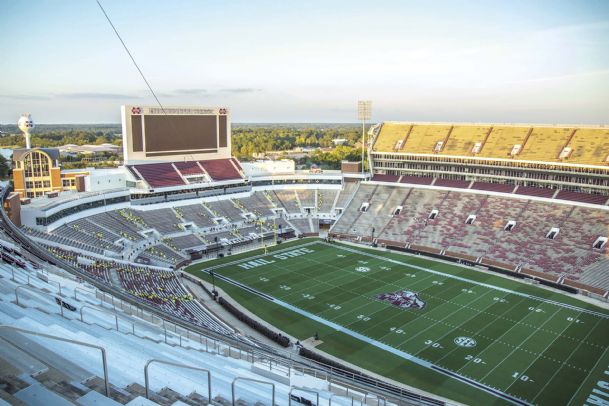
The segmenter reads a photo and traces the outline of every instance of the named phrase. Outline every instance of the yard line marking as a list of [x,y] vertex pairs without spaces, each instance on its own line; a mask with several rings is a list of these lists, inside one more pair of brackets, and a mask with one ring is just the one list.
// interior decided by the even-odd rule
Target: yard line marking
[[[436,325],[432,324],[415,334],[411,336],[407,339],[399,344],[398,347],[400,347],[411,341],[415,338],[419,336],[424,332],[434,327]],[[449,318],[454,314],[462,310],[458,309],[449,313],[444,317],[437,321],[440,323]],[[476,302],[481,299],[489,293],[491,293],[490,290],[485,293],[477,297],[473,302]],[[476,313],[465,322],[478,315],[480,313]],[[466,294],[462,292],[455,297]],[[402,326],[401,329],[405,329]],[[463,324],[466,322],[462,323]]]
[[[451,350],[435,362],[438,363],[451,354],[459,349],[459,347],[455,347],[455,348]],[[480,328],[479,331],[480,332],[484,331],[488,326],[495,322],[498,319],[493,319],[484,325],[484,327]],[[502,314],[505,314],[513,309],[512,305],[505,310]],[[472,320],[470,319],[463,323],[458,327],[465,331],[462,327],[466,322]],[[477,333],[472,338],[478,336],[483,337],[483,334]],[[521,298],[521,302],[519,302],[513,306],[520,304],[524,298]],[[449,334],[447,334],[442,337],[438,340],[440,340],[444,338]],[[510,293],[506,293],[506,294],[503,298],[507,297]],[[491,306],[496,303],[492,302]],[[489,347],[492,343],[485,348],[485,349]],[[454,334],[454,330],[450,332]],[[479,351],[481,352],[477,354],[479,354],[483,351]]]
[[[503,360],[497,364],[486,374],[480,378],[480,381],[484,380],[502,364],[509,359],[512,354],[522,347],[523,344],[530,339],[530,338],[539,331],[535,329],[523,340],[522,340],[520,345],[516,346]],[[563,309],[559,308],[549,317],[547,317],[540,327],[544,325],[549,322],[552,318]],[[500,336],[501,337],[511,330],[511,328]],[[534,312],[530,312],[528,316]]]
[[[598,319],[594,327],[590,329],[584,338],[575,348],[565,360],[562,364],[555,372],[547,381],[546,383],[533,399],[531,401],[533,402],[539,397],[554,378],[560,371],[564,367],[577,351],[586,338],[595,330],[602,319]],[[586,377],[582,382],[582,385],[587,379]],[[571,326],[568,324],[567,328]],[[522,373],[526,373],[526,369],[525,371]]]
[[[557,340],[560,335],[555,337],[541,354],[541,355],[536,357],[527,367],[523,369],[523,374],[534,365],[534,364],[553,343]],[[507,392],[519,379],[520,378],[516,378],[505,390]],[[569,326],[568,324],[563,330],[563,332],[566,331]],[[527,342],[529,338],[523,342],[523,345]],[[581,312],[579,312],[577,317],[581,316]],[[553,314],[552,319],[554,316]],[[532,399],[531,402],[533,401]]]
[[[595,370],[600,362],[604,359],[605,355],[609,349],[609,345],[605,350],[591,369],[585,378],[581,383],[585,383],[590,377],[590,376]],[[581,391],[584,386],[583,384],[582,384],[569,400],[570,401],[566,404],[570,404],[577,394]]]
[[[503,343],[501,339],[514,328],[519,324],[513,324],[510,328],[497,337],[492,340],[496,342]],[[493,347],[494,344],[491,344],[483,350],[477,354],[478,357],[482,357],[482,355],[486,353],[489,349]],[[534,312],[530,312],[522,318],[525,319],[534,314]],[[465,364],[460,368],[456,371],[459,372],[469,364]],[[507,345],[514,348],[512,352],[518,348],[517,346],[509,344]],[[538,332],[541,326],[533,330],[534,334],[537,330]],[[562,309],[558,308],[557,310],[550,318],[559,311]],[[547,321],[550,319],[546,319],[546,323]],[[503,359],[505,360],[507,358],[507,357]],[[495,368],[498,366],[496,364]],[[517,303],[520,304],[521,302]]]
[[[578,311],[585,313],[592,314],[604,318],[609,318],[609,314],[606,314],[582,308],[576,306],[547,299],[496,286],[476,281],[462,277],[434,270],[411,264],[406,263],[390,258],[385,258],[389,262],[394,263],[420,270],[426,272],[428,272],[444,276],[448,278],[464,281],[473,284],[486,287],[492,289],[502,291],[548,303]],[[346,251],[356,252],[369,257],[379,258],[380,256],[363,251],[358,251],[351,248],[330,244],[320,241],[317,243],[331,246],[335,246]]]

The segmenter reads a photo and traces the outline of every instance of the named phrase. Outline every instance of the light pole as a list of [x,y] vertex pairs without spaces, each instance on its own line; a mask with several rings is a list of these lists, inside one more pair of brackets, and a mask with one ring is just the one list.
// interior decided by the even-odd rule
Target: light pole
[[366,121],[371,119],[371,111],[372,101],[368,100],[358,100],[358,120],[362,121],[362,150],[361,154],[362,172],[363,176],[365,172],[364,166],[365,152],[365,125]]

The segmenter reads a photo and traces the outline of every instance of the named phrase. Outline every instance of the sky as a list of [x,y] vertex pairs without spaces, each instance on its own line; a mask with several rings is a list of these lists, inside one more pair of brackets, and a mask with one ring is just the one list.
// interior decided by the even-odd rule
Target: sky
[[[233,122],[355,122],[357,99],[373,100],[372,120],[517,123],[609,124],[609,0],[417,1],[330,1],[187,1],[100,0],[138,63],[163,105],[225,106],[231,108]],[[154,99],[94,0],[0,0],[0,123],[15,123],[22,112],[30,112],[37,123],[119,123],[121,104],[154,105]]]

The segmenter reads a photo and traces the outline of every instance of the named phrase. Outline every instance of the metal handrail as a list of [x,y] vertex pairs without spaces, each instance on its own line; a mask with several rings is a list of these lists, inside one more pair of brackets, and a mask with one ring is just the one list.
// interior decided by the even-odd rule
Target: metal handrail
[[380,403],[382,399],[383,405],[384,406],[386,406],[387,403],[386,398],[380,395],[376,395],[368,393],[366,393],[364,397],[364,404],[367,405],[367,403],[368,399],[372,400],[376,399],[377,401],[377,406],[380,406]]
[[79,290],[84,292],[91,293],[95,294],[95,292],[90,291],[86,289],[77,286],[73,288],[74,294],[74,299],[77,300],[77,291]]
[[292,386],[290,390],[288,395],[289,397],[289,401],[288,406],[292,406],[292,398],[291,396],[293,391],[297,390],[298,391],[314,394],[316,395],[316,401],[315,406],[319,406],[319,392],[311,389],[309,389],[298,387],[294,387]]
[[115,322],[116,330],[119,331],[118,315],[109,311],[110,310],[104,309],[95,308],[89,305],[83,305],[80,309],[81,322],[85,323],[84,322],[83,311],[84,308],[90,308],[90,309],[108,313],[114,316],[115,318]]
[[181,368],[194,370],[208,373],[207,374],[208,386],[208,401],[211,401],[211,395],[212,391],[211,386],[211,373],[209,370],[197,367],[166,361],[155,359],[150,359],[146,364],[144,368],[145,388],[145,393],[146,399],[149,399],[149,377],[148,368],[152,363],[156,363],[173,366]]
[[[36,289],[32,286],[28,285],[20,285],[15,288],[15,292],[16,304],[20,306],[19,299],[19,290],[22,289],[27,289],[35,292],[36,293],[40,293],[46,295],[50,295],[45,292],[37,291],[39,290],[33,290]],[[60,313],[62,317],[66,317],[64,315],[63,305],[62,303],[58,303],[58,304],[60,308]]]
[[[421,400],[427,397],[416,392],[367,376],[362,373],[358,374],[308,359],[294,359],[289,352],[270,351],[258,348],[235,338],[224,335],[200,326],[194,326],[183,320],[156,308],[96,279],[61,259],[49,254],[11,222],[5,211],[0,209],[0,215],[6,227],[5,231],[24,249],[46,262],[59,266],[95,286],[99,292],[110,295],[114,301],[114,296],[133,304],[164,320],[168,320],[188,331],[192,331],[228,345],[233,345],[237,348],[244,349],[254,355],[273,357],[278,362],[296,369],[300,367],[304,372],[308,367],[316,373],[325,373],[339,381],[344,380],[356,385],[379,390],[391,397]],[[8,191],[6,187],[0,194],[0,203],[4,203],[4,199]],[[437,400],[439,405],[443,401]],[[429,397],[430,401],[436,399]]]
[[[355,405],[354,404],[354,398],[350,396],[339,395],[337,394],[332,394],[329,399],[328,404],[330,406],[332,406],[332,399],[335,397],[343,398],[347,399],[351,399],[351,406]],[[360,406],[362,404],[361,400],[360,402]]]
[[231,385],[232,399],[232,406],[236,406],[235,391],[235,383],[238,381],[245,381],[258,383],[266,385],[271,385],[272,389],[272,400],[271,405],[275,405],[275,384],[274,384],[270,382],[263,381],[250,378],[241,377],[237,377],[232,381]]
[[[40,337],[47,338],[53,340],[65,342],[72,344],[83,346],[90,348],[97,349],[101,351],[106,397],[110,397],[110,390],[109,386],[107,362],[106,355],[106,351],[103,347],[80,341],[55,336],[10,326],[0,325],[0,330],[9,330],[25,334],[29,334]],[[11,342],[11,343],[30,355],[33,356],[28,350],[22,348],[17,344]]]

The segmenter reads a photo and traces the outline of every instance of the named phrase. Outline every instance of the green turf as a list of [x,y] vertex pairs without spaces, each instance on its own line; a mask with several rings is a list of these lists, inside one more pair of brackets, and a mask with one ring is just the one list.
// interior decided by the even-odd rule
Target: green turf
[[[258,258],[270,263],[246,269],[239,267],[261,252],[245,253],[215,261],[193,265],[186,271],[209,280],[201,270],[213,266],[215,273],[258,290],[299,309],[408,354],[532,404],[547,405],[582,405],[609,364],[609,312],[575,298],[494,275],[423,258],[334,244],[308,239],[280,245]],[[216,278],[216,283],[235,299],[262,318],[299,339],[306,339],[318,331],[323,342],[319,349],[367,369],[404,383],[459,401],[471,404],[507,404],[507,402],[453,378],[412,362],[363,340],[302,315]],[[400,290],[415,291],[426,304],[423,309],[400,309],[387,302],[375,299],[376,295]],[[313,252],[282,260],[276,256],[305,247]],[[469,348],[455,345],[456,337],[471,337],[477,344]],[[602,315],[586,313],[584,309],[598,312]],[[525,297],[514,292],[525,293],[536,297]],[[579,307],[574,309],[550,301]],[[364,267],[366,272],[356,272],[358,267]],[[433,274],[431,269],[448,275]]]

